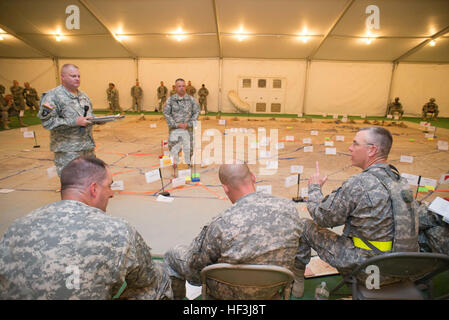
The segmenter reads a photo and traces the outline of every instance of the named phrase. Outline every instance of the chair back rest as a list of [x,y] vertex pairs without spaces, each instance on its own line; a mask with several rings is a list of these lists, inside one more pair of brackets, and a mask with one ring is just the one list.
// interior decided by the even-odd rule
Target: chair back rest
[[249,300],[265,300],[282,297],[289,299],[289,290],[294,278],[293,273],[286,268],[280,266],[270,265],[261,265],[239,264],[236,265],[224,263],[217,263],[219,264],[210,265],[204,268],[201,272],[201,279],[203,288],[202,293],[204,300],[211,296],[215,299],[234,300],[238,300],[242,299]]
[[418,279],[434,272],[441,272],[444,270],[449,270],[449,256],[447,255],[435,253],[413,252],[397,252],[393,253],[385,254],[373,257],[365,261],[362,265],[357,268],[357,272],[364,272],[367,266],[372,265],[376,265],[379,269],[380,275],[388,277],[414,279]]

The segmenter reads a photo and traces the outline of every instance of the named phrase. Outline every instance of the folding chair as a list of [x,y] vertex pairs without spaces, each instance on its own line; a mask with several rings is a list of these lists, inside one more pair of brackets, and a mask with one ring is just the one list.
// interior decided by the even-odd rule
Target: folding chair
[[236,265],[224,263],[218,263],[206,267],[201,271],[202,293],[202,298],[205,300],[209,299],[232,300],[259,300],[282,299],[289,300],[291,288],[294,278],[293,273],[286,268],[280,266],[270,265],[261,265],[239,264]]
[[[398,252],[379,255],[366,260],[365,262],[357,267],[336,286],[330,293],[331,296],[342,286],[346,283],[351,286],[352,296],[354,300],[414,300],[433,299],[433,287],[432,278],[445,271],[449,270],[449,256],[444,254],[417,252]],[[396,282],[384,285],[381,284],[379,289],[368,289],[365,282],[357,280],[357,276],[366,272],[367,266],[377,266],[381,277],[394,278],[398,280]]]

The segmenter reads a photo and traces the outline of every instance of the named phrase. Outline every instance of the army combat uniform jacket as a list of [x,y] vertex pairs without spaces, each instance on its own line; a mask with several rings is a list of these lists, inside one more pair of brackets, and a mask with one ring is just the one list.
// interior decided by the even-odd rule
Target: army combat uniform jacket
[[89,106],[87,116],[93,116],[92,109],[92,103],[85,93],[79,90],[77,95],[70,92],[62,85],[61,85],[45,93],[41,99],[41,104],[38,116],[41,120],[42,124],[45,129],[50,130],[50,150],[53,152],[74,152],[94,149],[95,145],[92,134],[92,124],[82,128],[76,124],[76,119],[84,115],[84,107]]
[[[306,220],[304,235],[305,242],[318,252],[319,257],[339,270],[343,274],[348,273],[358,264],[382,251],[394,251],[395,240],[400,245],[407,244],[409,248],[417,247],[417,211],[412,211],[413,218],[407,211],[410,221],[400,220],[404,217],[398,214],[396,222],[390,192],[383,185],[376,175],[386,177],[389,165],[385,163],[377,163],[372,165],[359,174],[353,176],[343,183],[342,186],[324,198],[319,184],[311,184],[308,189],[309,195],[307,208],[314,221]],[[344,225],[343,235],[339,235],[325,228],[340,226]],[[374,249],[365,244],[365,240],[375,247]],[[298,256],[306,265],[308,260]],[[416,236],[405,240],[410,234]],[[411,192],[407,183],[406,190]],[[415,204],[412,196],[411,205]]]
[[[204,226],[201,232],[189,246],[181,245],[169,250],[164,257],[171,269],[172,275],[199,284],[200,271],[206,266],[217,263],[244,264],[271,264],[289,268],[293,267],[302,231],[302,221],[296,208],[292,202],[278,197],[259,192],[255,192],[246,195],[237,200],[232,206],[213,219],[210,224]],[[217,283],[208,283],[213,295],[214,291],[216,297],[220,297],[220,291],[225,289]]]
[[73,200],[62,200],[42,207],[15,221],[0,240],[0,299],[113,299],[126,280],[126,288],[123,294],[126,298],[155,299],[172,298],[170,280],[162,264],[155,264],[151,258],[150,249],[136,230],[122,219],[108,215],[101,210]]

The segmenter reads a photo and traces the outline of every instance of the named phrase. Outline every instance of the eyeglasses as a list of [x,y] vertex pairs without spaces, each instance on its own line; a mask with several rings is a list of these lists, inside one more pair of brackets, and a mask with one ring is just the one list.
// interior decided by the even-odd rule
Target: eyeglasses
[[353,141],[352,146],[359,146],[363,145],[368,146],[374,146],[376,145],[371,143],[361,144],[357,143],[359,142]]

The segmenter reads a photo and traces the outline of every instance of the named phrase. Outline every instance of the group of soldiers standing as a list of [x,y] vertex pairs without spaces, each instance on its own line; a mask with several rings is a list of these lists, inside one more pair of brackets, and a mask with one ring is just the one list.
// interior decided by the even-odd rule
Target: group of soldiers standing
[[[430,98],[429,102],[423,105],[422,110],[422,118],[425,120],[436,120],[438,116],[439,111],[438,110],[438,106],[435,102],[435,98]],[[404,113],[404,112],[402,104],[399,101],[399,97],[395,97],[395,98],[394,102],[389,103],[387,109],[386,115],[390,115],[393,116],[397,113],[399,117],[401,120]]]
[[[157,89],[157,93],[158,103],[154,111],[157,112],[162,112],[163,108],[165,105],[169,95],[171,96],[177,93],[176,92],[175,85],[172,86],[172,90],[169,92],[163,81],[161,81],[160,85]],[[109,108],[112,113],[119,112],[124,112],[120,106],[119,101],[119,93],[117,89],[113,83],[109,83],[109,87],[106,91],[107,95],[107,99],[109,103]],[[137,112],[142,112],[142,103],[143,91],[139,84],[139,80],[136,80],[136,85],[131,88],[132,104],[131,110]],[[202,86],[198,91],[198,100],[201,110],[207,113],[207,97],[210,93],[203,83]],[[197,91],[195,87],[191,83],[191,81],[188,81],[188,85],[186,87],[186,93],[194,98]]]
[[9,122],[9,117],[13,116],[17,116],[19,121],[20,126],[25,127],[22,117],[26,108],[25,105],[29,107],[32,112],[36,111],[36,115],[39,110],[39,102],[40,98],[36,90],[30,86],[29,82],[24,83],[25,88],[21,87],[18,81],[14,79],[13,86],[10,87],[11,94],[4,95],[7,89],[2,85],[0,85],[0,101],[1,117],[2,121],[3,129],[10,129],[8,124]]

